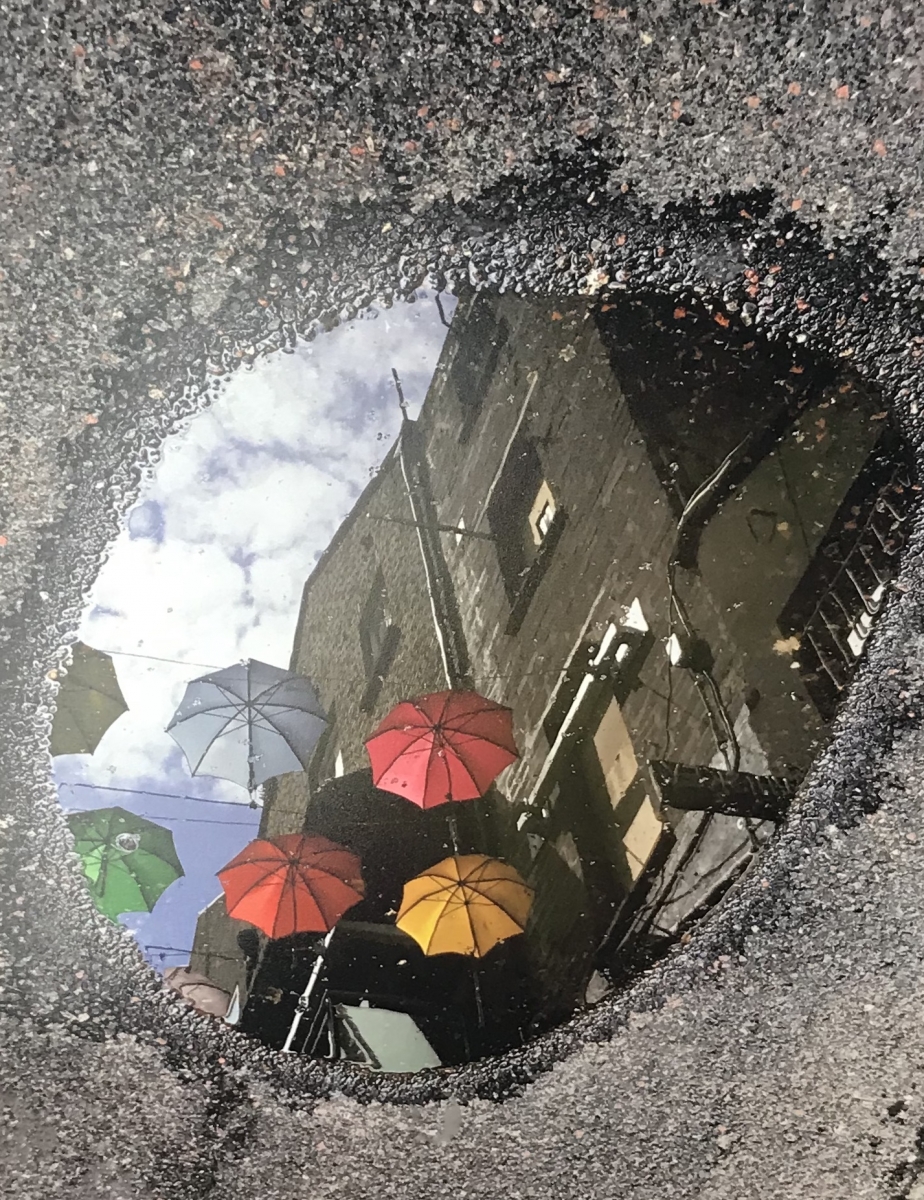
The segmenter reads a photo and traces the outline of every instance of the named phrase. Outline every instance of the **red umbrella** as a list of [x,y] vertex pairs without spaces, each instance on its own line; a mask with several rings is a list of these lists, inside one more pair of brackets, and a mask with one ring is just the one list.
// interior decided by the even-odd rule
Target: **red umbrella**
[[298,932],[328,932],[344,913],[362,899],[365,893],[359,858],[344,847],[322,836],[311,836],[295,833],[269,839],[255,839],[217,874],[225,893],[228,916],[255,925],[271,938],[282,938]]
[[443,691],[398,704],[381,723],[366,744],[376,786],[409,800],[425,810],[452,801],[460,802],[481,797],[499,773],[519,757],[513,738],[511,710],[470,691]]

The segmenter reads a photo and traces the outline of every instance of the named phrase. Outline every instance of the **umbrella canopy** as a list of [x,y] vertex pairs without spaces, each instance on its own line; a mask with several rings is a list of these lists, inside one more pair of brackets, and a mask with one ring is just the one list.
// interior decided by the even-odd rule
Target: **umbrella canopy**
[[363,898],[365,891],[359,858],[344,847],[323,837],[295,833],[269,839],[255,839],[217,874],[225,894],[228,915],[256,926],[272,939],[282,938],[301,932],[328,932],[347,910]]
[[470,691],[446,691],[426,695],[398,704],[381,723],[366,744],[376,786],[401,796],[425,810],[452,801],[472,800],[481,797],[499,773],[519,757],[513,738],[511,710]]
[[483,957],[499,942],[523,932],[533,900],[533,890],[512,866],[480,854],[449,857],[406,883],[396,925],[414,939],[428,956],[447,953]]
[[121,691],[111,657],[78,641],[72,648],[72,660],[59,690],[51,737],[51,755],[93,753],[107,730],[128,708]]
[[112,807],[68,814],[67,820],[75,839],[75,848],[82,861],[90,892],[98,909],[114,921],[121,913],[151,911],[166,887],[185,874],[176,853],[172,833],[167,829],[120,807]]
[[252,789],[275,775],[305,770],[327,722],[314,688],[308,678],[252,659],[191,681],[167,729],[186,756],[191,773],[221,777]]
[[165,982],[176,991],[198,1011],[204,1014],[223,1017],[228,1013],[231,996],[200,972],[192,971],[189,967],[177,966],[164,971]]

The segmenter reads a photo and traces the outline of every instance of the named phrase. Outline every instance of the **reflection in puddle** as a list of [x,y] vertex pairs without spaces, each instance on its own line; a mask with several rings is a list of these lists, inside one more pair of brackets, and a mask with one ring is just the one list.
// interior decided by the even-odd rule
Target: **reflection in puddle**
[[[162,731],[197,672],[184,663],[250,661],[186,691],[179,743],[144,770],[115,767],[127,791],[114,798],[93,790],[118,743],[104,740],[93,759],[58,759],[63,803],[74,809],[75,783],[91,783],[80,808],[109,808],[143,792],[176,793],[176,821],[199,816],[198,799],[225,802],[229,815],[170,843],[186,871],[199,870],[199,906],[176,875],[127,922],[149,948],[158,913],[166,913],[160,961],[189,1001],[278,1048],[400,1071],[461,1062],[518,1045],[589,1003],[673,944],[732,886],[772,832],[822,742],[895,573],[915,487],[898,441],[876,399],[848,375],[761,345],[747,332],[669,302],[552,303],[471,294],[460,298],[449,329],[428,324],[423,341],[437,366],[421,408],[425,383],[401,367],[389,405],[395,438],[371,478],[361,438],[351,466],[347,418],[338,443],[288,403],[248,451],[228,440],[214,443],[214,461],[239,464],[268,446],[295,468],[286,487],[267,475],[261,520],[288,530],[287,551],[254,553],[252,537],[240,537],[237,569],[251,593],[223,611],[221,579],[173,577],[177,596],[199,579],[209,595],[186,642],[175,640],[156,708]],[[94,862],[128,875],[152,836],[133,816],[78,819],[106,826]],[[259,523],[236,497],[232,483],[194,525],[204,553],[229,536],[228,522]],[[129,536],[170,545],[170,496],[142,502],[128,518]],[[284,594],[298,571],[293,543],[310,550],[293,639]],[[348,499],[332,524],[323,491],[332,464]],[[394,360],[380,345],[366,377],[380,381]],[[107,627],[97,605],[83,631],[98,646]],[[237,624],[233,650],[214,635]]]

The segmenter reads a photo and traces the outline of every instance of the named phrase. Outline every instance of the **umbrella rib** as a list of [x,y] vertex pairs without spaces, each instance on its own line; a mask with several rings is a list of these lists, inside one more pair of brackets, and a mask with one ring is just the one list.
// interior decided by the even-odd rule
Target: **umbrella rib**
[[210,685],[220,692],[223,698],[222,702],[215,701],[201,704],[178,720],[171,721],[171,727],[175,724],[183,724],[201,715],[211,714],[220,709],[230,708],[240,710],[240,705],[247,707],[247,702],[229,691],[220,684],[210,683]]
[[[497,900],[490,896],[484,896],[488,901],[502,912],[516,925],[521,929],[525,929],[525,924],[507,908],[503,902]],[[529,886],[527,885],[513,885],[516,886]],[[478,894],[484,895],[483,892]]]
[[[465,886],[467,886],[473,890],[478,891],[478,883],[504,883],[512,887],[523,888],[530,893],[530,904],[535,890],[524,881],[510,879],[504,876],[497,876],[486,880],[482,879],[477,882],[466,882]],[[518,918],[505,906],[504,902],[482,892],[478,893],[498,908],[516,924],[523,928]]]
[[450,735],[455,734],[458,739],[466,739],[464,745],[476,745],[479,743],[486,743],[510,753],[511,753],[510,746],[503,743],[481,733],[469,733],[463,730],[454,730],[450,726],[448,731]]
[[[301,758],[291,743],[287,734],[275,724],[268,715],[263,714],[273,732],[282,739],[295,758],[301,763]],[[305,710],[292,707],[285,710],[287,712],[299,712],[314,717],[316,714],[307,714]],[[314,718],[321,720],[325,725],[327,723],[325,718]]]
[[[266,871],[258,878],[250,882],[242,893],[235,905],[248,896],[254,890],[260,886],[283,866],[286,864],[282,861],[276,860],[271,868]],[[258,865],[269,860],[247,860],[249,861],[238,865],[241,866]]]
[[321,905],[314,893],[314,888],[304,872],[309,869],[347,887],[359,898],[364,897],[364,891],[360,891],[354,884],[335,872],[320,865],[300,863],[295,866],[299,877],[303,884],[309,892],[320,910]]
[[437,723],[442,724],[452,701],[456,693],[450,690],[446,692]]
[[[450,746],[449,748],[460,768],[464,771],[468,778],[472,787],[479,795],[483,794],[481,786],[475,778],[471,769],[463,757],[454,747]],[[450,795],[451,795],[452,787],[451,775],[447,767],[447,774],[449,778]]]
[[[440,883],[430,891],[414,900],[405,909],[402,905],[402,917],[424,902],[432,901],[442,893],[451,892],[463,885],[458,881],[448,881],[444,883]],[[439,878],[434,876],[424,876],[428,879],[434,879]]]
[[191,773],[195,774],[216,741],[225,734],[234,718],[233,716],[227,719],[222,727],[210,740],[193,766],[191,763]]
[[[285,882],[283,886],[288,888],[292,911],[291,921],[293,931],[297,930],[298,920],[298,900],[295,880],[300,877],[300,872],[297,863],[290,862],[287,873]],[[276,922],[274,922],[274,930],[276,927]],[[311,898],[314,899],[313,893]],[[315,900],[316,905],[320,908]]]
[[[395,752],[394,757],[388,760],[387,764],[382,768],[382,775],[385,771],[393,769],[398,760],[406,755],[419,752],[416,748],[417,744],[426,740],[429,736],[432,740],[433,734],[433,728],[428,726],[410,742]],[[380,737],[397,731],[394,730],[386,730]],[[429,750],[431,754],[433,750],[432,741]]]
[[[479,868],[475,867],[454,886],[463,889],[467,889],[474,892],[499,909],[514,923],[523,928],[518,918],[505,906],[504,902],[487,894],[479,888],[479,884],[505,883],[513,887],[523,887],[532,894],[533,890],[527,883],[516,880],[510,879],[502,875],[491,878],[472,880],[472,874]],[[469,907],[469,900],[463,895],[464,903]]]
[[[275,703],[273,697],[277,691],[294,680],[298,681],[301,677],[294,673],[290,673],[280,680],[268,686],[247,702],[256,708]],[[309,713],[308,709],[300,708],[296,705],[287,705],[279,704],[278,707],[284,707],[288,711],[304,712]],[[310,690],[314,695],[314,690],[311,686]],[[311,712],[310,715],[320,715]]]
[[[441,887],[422,896],[413,902],[406,908],[402,907],[401,918],[403,919],[419,905],[425,902],[432,902],[439,891],[449,890],[442,886]],[[427,955],[436,935],[438,927],[445,913],[446,908],[451,898],[450,896],[443,903],[443,909],[439,917],[434,921],[434,925],[423,952]],[[471,928],[471,920],[469,916],[469,924]],[[458,887],[457,883],[452,887]]]

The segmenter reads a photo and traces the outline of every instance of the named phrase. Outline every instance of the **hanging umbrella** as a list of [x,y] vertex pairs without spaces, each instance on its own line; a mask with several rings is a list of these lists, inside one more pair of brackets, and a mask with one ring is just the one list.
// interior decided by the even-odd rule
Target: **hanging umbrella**
[[314,688],[308,678],[252,659],[191,681],[167,729],[186,756],[191,773],[225,778],[253,790],[275,775],[305,770],[327,722]]
[[51,737],[51,755],[93,753],[107,730],[128,708],[121,691],[111,657],[78,641],[72,648],[72,660],[59,690]]
[[222,1017],[228,1013],[231,998],[229,994],[203,974],[193,971],[187,966],[175,966],[164,971],[165,982],[178,993],[200,1013]]
[[450,801],[460,802],[481,797],[499,773],[519,757],[513,738],[511,710],[470,691],[443,691],[400,703],[385,718],[365,744],[372,764],[374,782],[378,787],[401,796],[426,810]]
[[453,855],[406,883],[396,925],[417,942],[427,957],[448,952],[483,958],[498,942],[523,932],[532,903],[533,891],[512,866],[481,854]]
[[151,911],[166,887],[185,874],[176,853],[172,833],[165,828],[119,807],[68,813],[67,820],[75,839],[75,848],[82,861],[90,892],[98,909],[114,921],[121,913]]
[[225,893],[227,913],[230,917],[250,923],[275,940],[300,932],[329,932],[347,909],[360,901],[365,893],[359,857],[344,847],[324,837],[294,833],[274,838],[254,840],[217,874]]

